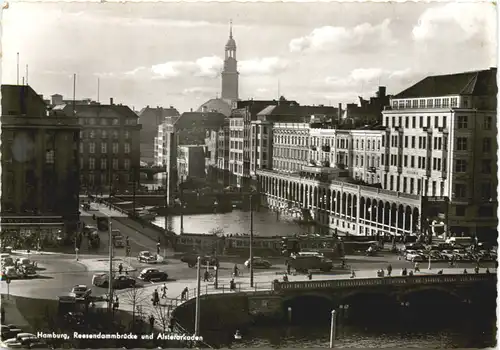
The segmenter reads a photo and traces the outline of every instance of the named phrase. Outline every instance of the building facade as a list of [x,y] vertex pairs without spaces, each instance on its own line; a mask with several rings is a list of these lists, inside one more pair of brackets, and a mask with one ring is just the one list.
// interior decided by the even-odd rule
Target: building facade
[[230,122],[229,118],[226,118],[222,126],[219,128],[218,133],[217,166],[217,179],[218,183],[227,186],[230,184],[230,178],[229,163],[230,141],[229,126]]
[[111,192],[120,191],[132,188],[134,181],[138,181],[140,164],[140,134],[141,126],[138,122],[138,115],[127,106],[114,104],[111,98],[109,105],[98,104],[80,105],[63,105],[57,106],[52,109],[55,113],[62,111],[68,115],[75,114],[81,127],[79,148],[80,176],[80,183],[81,189],[93,192]]
[[201,145],[184,145],[178,147],[177,165],[179,182],[183,182],[192,179],[205,179],[205,147]]
[[392,98],[391,108],[384,111],[384,125],[387,129],[383,142],[384,153],[382,164],[384,168],[383,187],[390,190],[423,196],[427,204],[429,229],[433,231],[444,229],[452,234],[487,236],[497,231],[497,140],[496,97],[497,93],[496,76],[496,67],[489,70],[428,77]]
[[140,123],[142,127],[140,133],[140,160],[149,164],[156,164],[155,157],[157,149],[155,143],[155,138],[159,136],[158,133],[160,125],[169,117],[175,118],[180,116],[179,112],[172,105],[168,108],[160,107],[161,106],[153,107],[147,106],[138,113],[139,118],[138,123]]
[[80,133],[80,126],[76,117],[62,113],[49,112],[47,104],[30,86],[2,85],[1,150],[2,179],[1,206],[1,232],[14,232],[22,236],[33,235],[41,240],[50,239],[62,233],[69,235],[77,231],[77,225],[79,221],[79,156],[78,149]]

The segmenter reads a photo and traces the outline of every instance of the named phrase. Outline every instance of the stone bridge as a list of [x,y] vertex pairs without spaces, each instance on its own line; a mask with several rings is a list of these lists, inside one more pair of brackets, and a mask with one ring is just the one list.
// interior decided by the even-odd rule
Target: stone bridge
[[[203,295],[201,299],[202,329],[213,329],[240,326],[263,319],[286,319],[288,311],[297,314],[307,312],[316,317],[329,317],[331,310],[349,306],[353,312],[377,309],[380,312],[411,306],[415,310],[426,308],[438,312],[446,307],[458,308],[466,305],[482,305],[478,310],[490,309],[495,304],[497,276],[492,273],[480,273],[476,274],[463,274],[400,276],[377,278],[365,278],[280,282],[275,280],[270,291],[256,291],[248,290],[232,293]],[[188,328],[193,324],[195,310],[195,300],[191,299],[174,310],[175,319]]]

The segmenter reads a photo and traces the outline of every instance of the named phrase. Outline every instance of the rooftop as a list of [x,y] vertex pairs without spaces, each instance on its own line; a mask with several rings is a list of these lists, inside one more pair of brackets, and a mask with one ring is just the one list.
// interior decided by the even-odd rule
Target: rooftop
[[497,84],[496,82],[497,68],[491,68],[487,70],[474,71],[452,74],[432,76],[427,77],[414,85],[394,96],[395,99],[408,98],[429,97],[453,95],[497,96]]

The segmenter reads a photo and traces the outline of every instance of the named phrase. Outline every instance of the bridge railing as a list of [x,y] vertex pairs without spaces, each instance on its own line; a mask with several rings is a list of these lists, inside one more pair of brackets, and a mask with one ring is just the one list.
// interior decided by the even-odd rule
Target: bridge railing
[[441,275],[419,276],[396,276],[388,277],[366,278],[357,278],[341,280],[309,281],[285,282],[274,282],[273,287],[273,291],[306,289],[348,288],[357,287],[387,285],[400,285],[445,284],[462,283],[482,281],[492,281],[497,278],[495,274],[464,274],[460,275]]

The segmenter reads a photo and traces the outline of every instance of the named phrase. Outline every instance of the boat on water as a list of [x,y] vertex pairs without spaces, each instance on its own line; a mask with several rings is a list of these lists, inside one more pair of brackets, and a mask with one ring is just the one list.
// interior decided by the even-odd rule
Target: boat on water
[[242,338],[242,336],[239,330],[237,330],[234,335],[234,339],[237,340],[241,340]]

